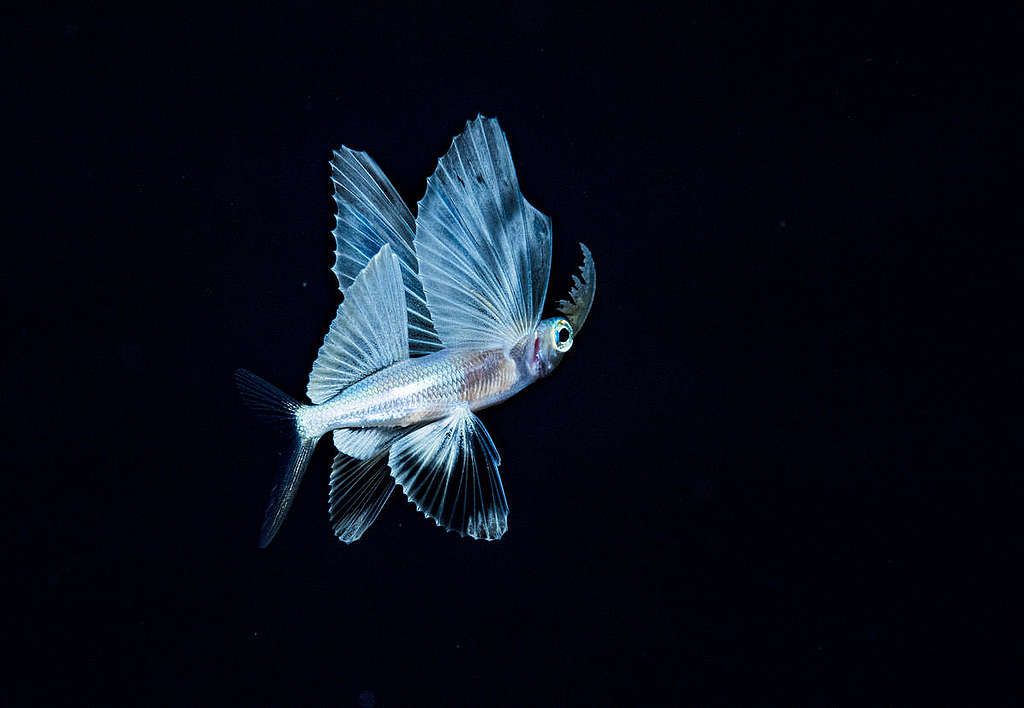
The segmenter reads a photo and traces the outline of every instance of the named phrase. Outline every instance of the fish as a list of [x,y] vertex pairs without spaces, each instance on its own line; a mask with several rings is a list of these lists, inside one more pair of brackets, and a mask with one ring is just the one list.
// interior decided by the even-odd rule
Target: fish
[[455,139],[429,179],[415,218],[379,166],[367,153],[342,146],[332,154],[331,171],[336,207],[334,271],[343,297],[310,372],[305,405],[244,368],[234,372],[239,392],[249,407],[284,426],[291,443],[281,460],[259,534],[259,547],[266,548],[282,526],[318,441],[330,433],[336,451],[329,480],[329,508],[332,531],[342,543],[354,543],[373,523],[397,486],[413,505],[440,528],[475,539],[496,541],[508,531],[508,505],[499,470],[501,456],[477,412],[505,401],[555,369],[572,346],[590,312],[596,292],[596,270],[590,250],[580,242],[583,261],[555,315],[542,319],[552,257],[552,220],[529,203],[521,193],[507,138],[496,119],[477,115]]

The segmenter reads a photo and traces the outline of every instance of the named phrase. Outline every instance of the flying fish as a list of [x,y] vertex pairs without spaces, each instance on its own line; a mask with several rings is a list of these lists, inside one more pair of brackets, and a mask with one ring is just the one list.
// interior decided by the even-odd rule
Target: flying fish
[[306,393],[311,404],[303,404],[246,370],[235,372],[241,395],[253,408],[285,423],[292,441],[277,473],[258,543],[265,548],[280,529],[318,440],[329,434],[337,451],[330,476],[329,508],[332,528],[341,542],[354,542],[374,521],[397,485],[419,511],[446,529],[477,539],[496,540],[507,531],[508,506],[499,471],[500,455],[476,412],[504,401],[555,369],[584,325],[594,298],[597,275],[590,251],[582,243],[583,264],[556,316],[541,319],[551,264],[552,221],[526,201],[520,191],[507,140],[496,119],[476,118],[454,140],[429,180],[415,219],[383,172],[367,154],[341,146],[330,162],[337,206],[334,271],[344,297],[311,370]]

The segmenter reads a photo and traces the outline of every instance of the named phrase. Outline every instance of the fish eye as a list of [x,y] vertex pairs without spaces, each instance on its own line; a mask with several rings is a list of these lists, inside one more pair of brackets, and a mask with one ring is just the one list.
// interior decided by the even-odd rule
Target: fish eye
[[572,333],[571,329],[567,323],[559,323],[554,329],[553,334],[554,346],[557,351],[563,352],[568,351],[572,344]]

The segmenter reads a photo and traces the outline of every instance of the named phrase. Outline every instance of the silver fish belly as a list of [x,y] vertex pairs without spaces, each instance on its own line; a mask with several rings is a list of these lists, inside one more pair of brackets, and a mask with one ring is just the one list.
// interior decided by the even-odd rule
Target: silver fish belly
[[358,382],[323,404],[305,407],[298,413],[299,423],[310,435],[319,436],[338,428],[367,427],[403,427],[446,417],[457,409],[467,406],[472,410],[477,410],[502,402],[532,382],[532,377],[502,349],[461,351],[442,350],[426,356],[401,361]]

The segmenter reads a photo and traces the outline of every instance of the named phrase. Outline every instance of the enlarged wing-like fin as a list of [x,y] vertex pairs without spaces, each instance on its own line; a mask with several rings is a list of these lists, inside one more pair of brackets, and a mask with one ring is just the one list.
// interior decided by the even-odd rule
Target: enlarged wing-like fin
[[418,206],[415,241],[422,282],[434,325],[445,347],[487,347],[512,345],[534,329],[539,320],[547,288],[551,257],[551,220],[531,206],[521,195],[507,140],[496,119],[477,117],[458,135],[428,181],[427,191]]
[[400,261],[408,314],[409,346],[411,355],[417,356],[439,350],[442,346],[432,324],[418,273],[418,265],[413,242],[415,223],[411,213],[384,173],[368,154],[342,146],[334,155],[331,162],[332,174],[331,178],[335,188],[334,198],[337,205],[336,226],[333,232],[336,242],[334,272],[344,293],[373,256],[387,243]]
[[560,300],[557,305],[558,311],[566,316],[572,326],[574,335],[578,335],[591,309],[596,291],[596,270],[590,250],[581,241],[580,245],[584,258],[579,277],[574,274],[568,300]]
[[392,476],[416,507],[440,526],[477,539],[496,540],[507,531],[508,507],[499,473],[500,457],[487,431],[479,419],[466,407],[455,415],[428,424],[409,433],[395,442],[390,449],[389,464]]
[[319,404],[331,398],[348,385],[399,360],[408,358],[409,354],[405,298],[399,260],[393,253],[390,246],[385,244],[358,275],[346,294],[315,361],[310,374],[307,395],[313,403]]
[[343,454],[360,459],[368,459],[382,450],[386,449],[393,440],[407,431],[400,428],[378,428],[365,428],[337,429],[333,431],[333,439],[336,449]]
[[335,455],[330,478],[329,509],[332,528],[338,539],[348,544],[358,540],[375,520],[393,491],[394,483],[388,472],[386,464],[387,456],[385,451],[367,460],[360,460],[341,454]]

